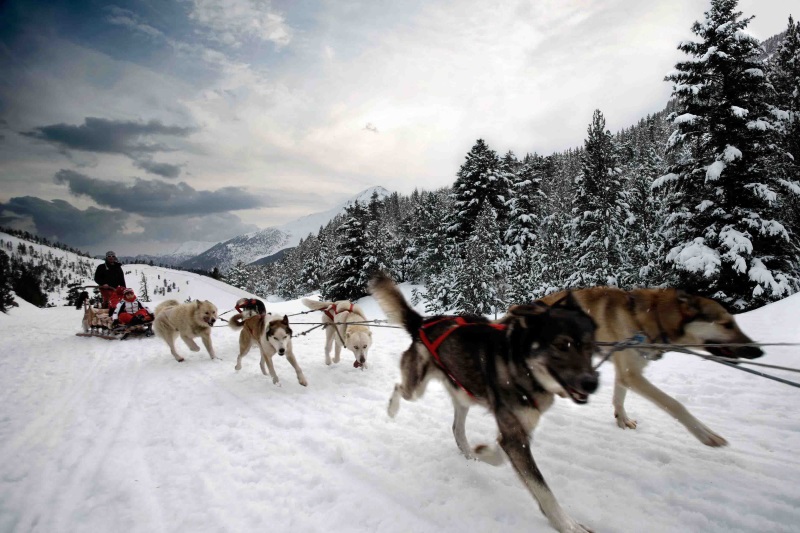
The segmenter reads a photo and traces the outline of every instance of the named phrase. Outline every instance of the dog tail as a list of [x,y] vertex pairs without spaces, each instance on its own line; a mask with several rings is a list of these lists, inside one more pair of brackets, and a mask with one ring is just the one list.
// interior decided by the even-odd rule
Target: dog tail
[[236,330],[240,330],[244,325],[244,321],[243,316],[241,313],[234,315],[228,320],[228,324],[231,329]]
[[335,304],[333,302],[312,300],[304,297],[301,301],[305,306],[313,310],[321,310],[326,309]]
[[370,282],[369,287],[369,291],[375,298],[388,319],[389,323],[401,325],[411,334],[413,338],[417,338],[419,330],[423,322],[423,317],[414,310],[407,302],[404,297],[391,278],[381,272],[375,276]]
[[76,309],[81,309],[84,305],[84,304],[89,298],[89,293],[86,291],[82,291],[76,301],[75,305]]

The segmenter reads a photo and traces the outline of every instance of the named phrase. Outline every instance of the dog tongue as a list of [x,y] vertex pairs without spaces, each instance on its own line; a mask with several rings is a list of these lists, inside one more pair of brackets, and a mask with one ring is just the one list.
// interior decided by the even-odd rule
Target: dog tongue
[[361,363],[360,362],[356,360],[353,365],[355,368],[359,368],[361,365]]

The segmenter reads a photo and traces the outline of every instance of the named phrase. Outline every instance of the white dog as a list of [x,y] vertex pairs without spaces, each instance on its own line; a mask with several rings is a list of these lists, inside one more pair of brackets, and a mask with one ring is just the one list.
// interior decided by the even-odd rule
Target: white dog
[[199,336],[212,360],[216,357],[211,341],[211,329],[217,319],[217,308],[212,302],[198,300],[182,304],[175,300],[168,300],[158,305],[155,310],[154,330],[158,336],[165,340],[168,345],[173,356],[179,363],[185,359],[177,353],[175,346],[175,339],[178,335],[192,351],[197,353],[200,349],[193,339]]
[[[354,367],[366,368],[367,357],[372,341],[371,329],[364,324],[367,320],[363,311],[359,305],[346,300],[342,300],[334,302],[316,301],[304,298],[302,302],[306,307],[324,312],[322,321],[325,325],[326,334],[325,355],[325,364],[339,363],[342,346],[344,346],[355,355]],[[330,353],[335,339],[335,352],[332,360]]]

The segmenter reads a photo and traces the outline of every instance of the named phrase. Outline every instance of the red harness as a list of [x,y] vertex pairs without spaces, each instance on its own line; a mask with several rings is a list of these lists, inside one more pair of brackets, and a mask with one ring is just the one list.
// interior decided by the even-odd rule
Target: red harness
[[328,308],[322,309],[323,313],[331,319],[331,321],[334,321],[335,315],[346,312],[353,312],[354,304],[350,303],[349,309],[345,309],[339,312],[336,311],[337,307],[336,304],[331,304]]
[[[469,322],[462,316],[455,317],[444,317],[432,320],[422,325],[419,330],[420,339],[434,358],[437,364],[440,368],[451,380],[455,385],[463,390],[470,397],[475,399],[474,394],[470,391],[452,375],[441,360],[438,354],[438,347],[446,340],[448,336],[461,327],[474,326],[487,326],[500,331],[504,331],[507,325],[494,323],[480,322]],[[443,322],[452,321],[453,325],[442,333],[439,337],[431,341],[425,330]]]

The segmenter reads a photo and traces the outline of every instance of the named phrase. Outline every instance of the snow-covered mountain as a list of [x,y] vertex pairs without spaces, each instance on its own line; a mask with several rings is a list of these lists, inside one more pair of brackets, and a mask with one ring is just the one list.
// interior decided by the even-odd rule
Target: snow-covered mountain
[[225,272],[240,261],[245,264],[255,263],[270,256],[280,257],[279,251],[295,246],[311,233],[315,234],[333,218],[355,202],[368,203],[375,192],[381,200],[392,193],[383,187],[375,186],[362,191],[331,209],[305,216],[276,227],[271,227],[255,232],[238,236],[209,248],[202,253],[177,263],[153,262],[167,264],[174,264],[183,268],[210,270],[217,267],[221,272]]
[[139,263],[146,264],[150,263],[171,266],[176,266],[201,254],[219,243],[216,242],[189,241],[180,244],[172,253],[154,255],[148,254],[141,254],[133,256],[120,257],[120,260],[126,263]]

